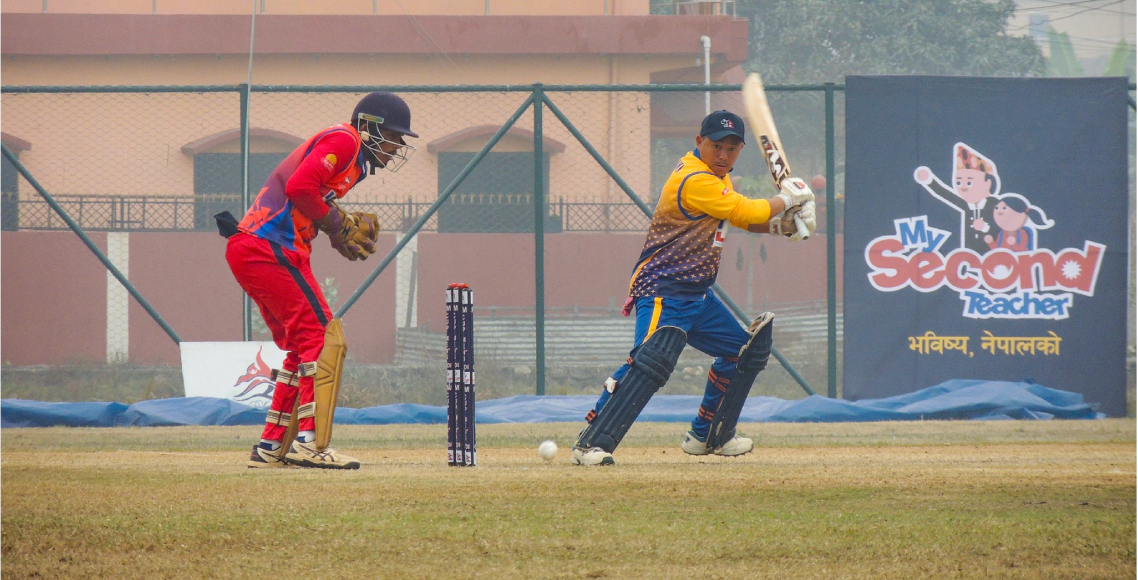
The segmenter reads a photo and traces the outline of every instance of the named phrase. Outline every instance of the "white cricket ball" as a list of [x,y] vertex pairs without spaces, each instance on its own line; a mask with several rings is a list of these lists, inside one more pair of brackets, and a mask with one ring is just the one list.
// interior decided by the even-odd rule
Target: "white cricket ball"
[[538,450],[538,454],[544,461],[551,461],[556,457],[558,450],[557,444],[551,440],[546,440],[539,445]]

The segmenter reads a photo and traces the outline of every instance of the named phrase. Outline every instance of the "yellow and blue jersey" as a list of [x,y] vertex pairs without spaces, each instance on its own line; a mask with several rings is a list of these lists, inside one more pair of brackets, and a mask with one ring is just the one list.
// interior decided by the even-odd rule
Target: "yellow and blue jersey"
[[651,223],[643,250],[633,272],[629,293],[632,297],[660,297],[687,300],[701,300],[714,283],[718,272],[727,223],[743,229],[752,224],[764,223],[770,219],[770,204],[764,199],[752,200],[734,191],[729,176],[718,178],[699,157],[697,149],[682,158],[664,186]]

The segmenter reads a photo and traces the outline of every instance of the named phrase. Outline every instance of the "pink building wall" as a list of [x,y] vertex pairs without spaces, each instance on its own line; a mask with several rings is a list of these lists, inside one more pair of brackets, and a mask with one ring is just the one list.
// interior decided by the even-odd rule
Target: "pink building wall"
[[[106,269],[72,232],[21,231],[0,233],[3,290],[0,315],[0,358],[5,364],[30,365],[106,361]],[[130,233],[129,279],[184,341],[232,341],[241,340],[241,293],[224,260],[225,240],[214,233]],[[418,324],[440,332],[445,329],[444,289],[450,282],[467,282],[475,289],[476,306],[531,308],[534,303],[534,239],[530,234],[451,234],[425,233],[418,236]],[[628,276],[643,244],[643,234],[562,233],[545,236],[545,301],[547,308],[621,306],[627,293]],[[826,296],[826,248],[824,235],[796,245],[767,236],[755,238],[733,231],[725,244],[719,282],[738,303],[745,305],[748,269],[737,261],[753,242],[751,291],[755,305],[824,300]],[[392,262],[345,316],[345,331],[353,361],[366,364],[391,363],[395,354],[396,268]],[[339,285],[339,304],[343,304],[396,243],[396,234],[381,234],[377,255],[364,262],[346,262],[321,238],[314,244],[313,269],[318,281],[334,276]],[[138,364],[179,364],[179,348],[132,298],[129,309],[129,361]],[[91,233],[91,238],[105,252],[107,234]],[[532,311],[514,310],[511,314],[532,316]],[[760,245],[765,246],[766,260],[761,259]]]
[[[0,359],[4,364],[27,365],[102,360],[106,359],[106,270],[77,237],[69,232],[5,232],[0,235],[0,277],[2,283],[0,302]],[[89,236],[102,251],[106,252],[106,234],[94,233]]]

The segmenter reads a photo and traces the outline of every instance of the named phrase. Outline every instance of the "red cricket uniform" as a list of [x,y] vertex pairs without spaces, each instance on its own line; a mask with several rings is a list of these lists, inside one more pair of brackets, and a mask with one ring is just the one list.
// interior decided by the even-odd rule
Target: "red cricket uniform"
[[[277,346],[288,353],[282,369],[295,374],[301,363],[317,361],[324,344],[325,327],[333,316],[310,268],[311,242],[319,232],[314,223],[330,211],[326,201],[341,198],[365,176],[365,160],[358,131],[349,124],[340,124],[314,135],[285,158],[271,174],[251,207],[238,226],[239,232],[228,238],[226,258],[237,281],[258,306]],[[272,410],[290,414],[299,393],[301,406],[313,401],[313,376],[300,377],[298,387],[277,381],[271,406]],[[282,441],[286,426],[269,421],[261,438]],[[314,418],[300,419],[298,431],[314,430]]]

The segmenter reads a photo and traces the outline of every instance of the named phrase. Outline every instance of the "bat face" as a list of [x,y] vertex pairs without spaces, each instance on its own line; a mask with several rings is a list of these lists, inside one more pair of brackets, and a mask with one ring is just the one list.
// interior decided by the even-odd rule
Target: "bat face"
[[745,108],[754,134],[759,135],[767,135],[774,144],[776,149],[783,149],[768,101],[763,86],[761,78],[757,73],[750,73],[743,84],[742,93]]
[[782,154],[771,139],[766,135],[760,135],[761,146],[771,174],[776,184],[781,184],[783,180],[790,177],[790,170]]
[[[791,171],[783,150],[762,83],[761,76],[757,73],[751,73],[745,80],[742,87],[742,97],[753,132],[759,138],[764,158],[777,187],[781,187],[782,183],[791,176]],[[796,211],[793,216],[797,227],[801,231],[806,229]]]
[[742,93],[744,103],[752,128],[753,133],[759,137],[764,157],[770,170],[772,177],[777,185],[790,176],[790,167],[784,155],[779,137],[760,77],[757,73],[751,73],[744,82]]

